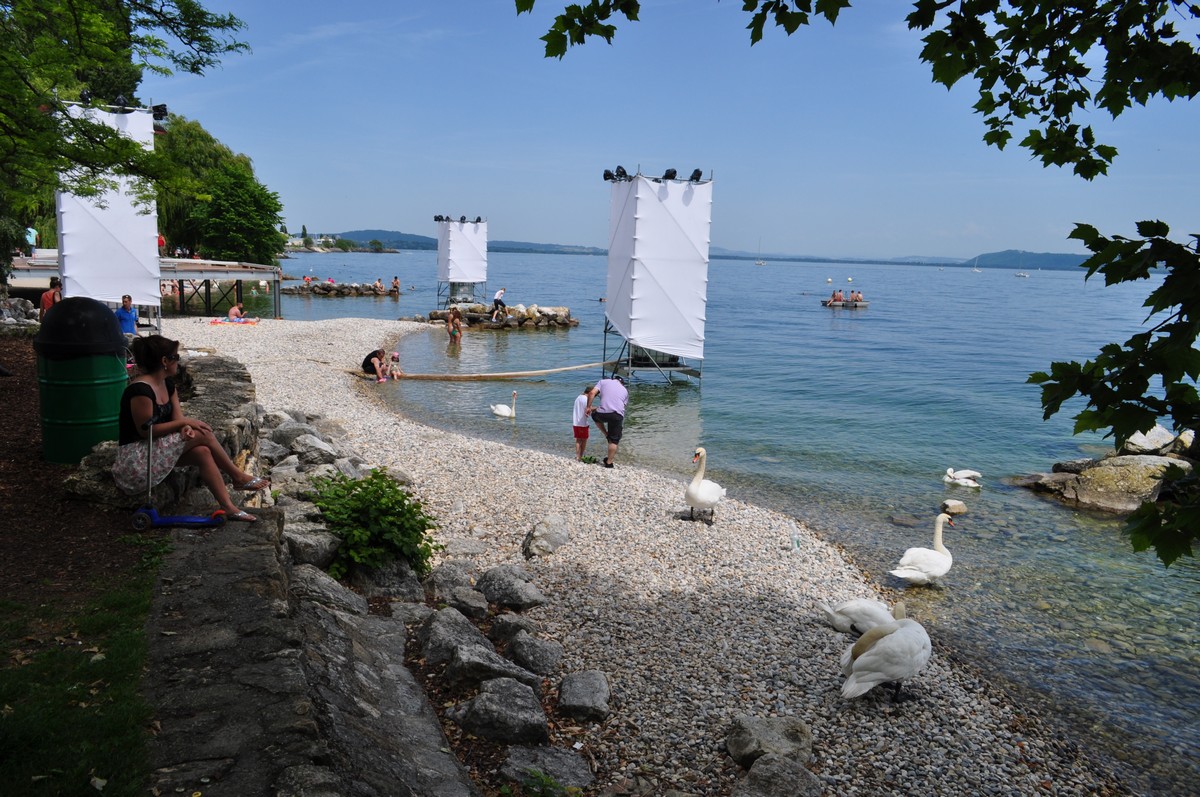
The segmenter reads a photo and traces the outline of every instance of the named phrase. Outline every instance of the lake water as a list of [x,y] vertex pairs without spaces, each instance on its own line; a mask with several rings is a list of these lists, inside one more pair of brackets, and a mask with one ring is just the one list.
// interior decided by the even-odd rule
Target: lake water
[[[961,498],[970,509],[945,536],[956,560],[941,589],[908,588],[904,600],[936,638],[1039,706],[1088,744],[1108,748],[1132,788],[1144,793],[1191,793],[1200,773],[1200,565],[1187,559],[1165,570],[1151,554],[1134,554],[1118,520],[1081,514],[1006,483],[1011,477],[1048,469],[1055,461],[1098,455],[1110,446],[1098,436],[1071,436],[1073,409],[1043,422],[1038,387],[1026,384],[1028,374],[1058,360],[1090,358],[1104,342],[1123,341],[1143,323],[1149,285],[1104,287],[1100,279],[1084,284],[1083,272],[984,270],[956,267],[778,263],[714,260],[709,270],[705,357],[701,384],[634,384],[619,459],[688,479],[695,445],[708,449],[709,476],[737,497],[792,514],[842,546],[880,585],[904,589],[888,572],[908,546],[929,546],[937,507],[945,498]],[[546,332],[468,331],[459,351],[448,350],[444,329],[407,337],[399,344],[403,367],[410,373],[526,371],[582,364],[604,359],[605,258],[493,253],[489,258],[489,291],[506,286],[508,304],[568,305],[581,326]],[[573,397],[600,373],[598,368],[512,382],[403,382],[381,386],[398,411],[424,423],[506,443],[574,455],[569,422]],[[303,255],[283,261],[285,274],[364,282],[400,276],[404,296],[351,299],[283,298],[283,316],[294,320],[343,316],[387,318],[425,314],[436,306],[435,252]],[[830,310],[819,305],[834,287],[860,289],[871,304],[866,310]],[[946,486],[941,478],[947,467],[979,469],[985,475],[982,491]],[[495,419],[487,406],[507,402],[514,387],[519,392],[517,421]],[[365,352],[346,352],[347,365],[355,368]],[[588,451],[603,454],[595,431]]]

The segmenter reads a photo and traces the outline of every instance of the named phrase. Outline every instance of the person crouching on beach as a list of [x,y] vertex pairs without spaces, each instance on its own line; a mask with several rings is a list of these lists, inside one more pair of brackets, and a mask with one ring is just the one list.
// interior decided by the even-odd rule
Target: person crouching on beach
[[381,348],[372,351],[365,357],[362,363],[362,369],[367,375],[375,377],[378,383],[386,382],[391,373],[391,365],[387,359],[385,350]]
[[589,436],[589,416],[592,411],[591,402],[595,394],[594,386],[585,386],[583,392],[574,400],[573,415],[573,433],[576,450],[576,460],[581,461],[585,452]]

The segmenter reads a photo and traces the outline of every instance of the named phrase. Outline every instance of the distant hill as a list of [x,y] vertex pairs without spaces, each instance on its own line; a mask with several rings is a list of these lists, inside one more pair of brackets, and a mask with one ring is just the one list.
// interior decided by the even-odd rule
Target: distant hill
[[[838,257],[752,253],[713,246],[710,250],[711,257],[728,259],[747,260],[762,259],[775,262],[811,262],[864,263],[888,265],[934,265],[955,267],[1004,268],[1019,270],[1064,270],[1075,269],[1086,259],[1085,255],[1054,253],[1038,253],[1016,250],[987,253],[965,260],[934,256],[908,256],[893,258]],[[366,229],[341,232],[338,237],[350,239],[364,247],[372,240],[379,240],[385,248],[408,250],[437,250],[437,238],[387,230]],[[488,242],[489,252],[606,255],[605,249],[595,247],[515,241],[494,240]]]

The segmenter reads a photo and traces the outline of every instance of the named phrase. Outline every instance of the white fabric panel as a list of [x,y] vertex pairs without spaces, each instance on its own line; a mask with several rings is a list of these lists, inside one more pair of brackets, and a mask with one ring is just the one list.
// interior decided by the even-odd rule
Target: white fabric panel
[[[89,199],[62,192],[57,195],[57,208],[59,243],[59,264],[64,296],[82,296],[119,304],[123,294],[130,294],[135,305],[159,307],[160,303],[157,218],[155,210],[136,206],[126,178],[117,178],[118,188],[97,198]],[[153,120],[149,110],[134,110],[128,113],[118,114],[92,109],[76,110],[117,129],[149,148],[153,141]]]
[[443,221],[438,223],[438,281],[445,282],[479,283],[487,281],[487,222],[478,222]]
[[612,183],[606,318],[625,339],[644,348],[692,359],[703,359],[712,195],[711,181],[700,183],[665,180],[658,182],[638,174],[632,181]]

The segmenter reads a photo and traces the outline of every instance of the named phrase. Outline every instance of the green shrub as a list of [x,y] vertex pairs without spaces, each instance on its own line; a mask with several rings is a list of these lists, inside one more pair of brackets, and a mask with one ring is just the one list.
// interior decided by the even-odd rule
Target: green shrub
[[432,554],[443,547],[429,539],[427,531],[437,527],[434,519],[425,514],[419,502],[404,491],[385,469],[378,469],[364,479],[354,480],[341,474],[315,482],[313,501],[321,510],[330,531],[341,537],[343,542],[329,571],[334,578],[342,578],[354,565],[378,566],[388,563],[398,556],[406,559],[420,578],[430,574]]

